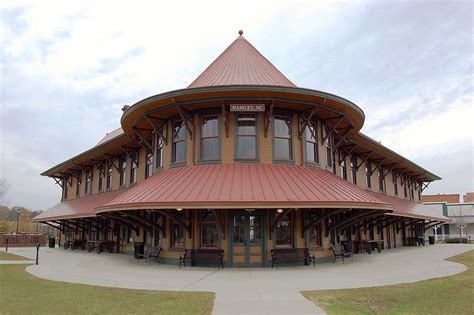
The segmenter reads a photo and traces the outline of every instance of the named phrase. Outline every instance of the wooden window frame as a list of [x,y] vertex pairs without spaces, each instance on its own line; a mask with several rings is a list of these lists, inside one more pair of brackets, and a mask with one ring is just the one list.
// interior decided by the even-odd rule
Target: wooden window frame
[[368,159],[365,163],[365,168],[366,188],[372,188],[371,181],[372,166],[372,162],[369,160]]
[[289,218],[290,226],[291,245],[285,244],[277,244],[277,230],[282,222],[287,222],[282,218],[280,221],[275,227],[274,232],[274,247],[277,248],[294,248],[295,244],[295,217],[294,212],[292,212],[285,215],[285,216]]
[[138,153],[138,151],[135,151],[131,153],[130,158],[131,161],[130,166],[130,177],[129,182],[130,184],[134,184],[137,183],[138,171],[138,167],[139,163],[138,158],[139,158]]
[[[304,146],[305,154],[305,161],[306,163],[315,164],[319,164],[319,146],[318,135],[318,125],[316,121],[309,121],[308,124],[305,129],[304,142],[305,148]],[[312,161],[308,159],[308,143],[309,143],[313,146],[314,156],[314,161]],[[312,128],[315,132],[311,132],[310,128]],[[308,135],[310,135],[310,139],[308,139]]]
[[357,155],[353,154],[355,155],[351,155],[350,162],[351,173],[352,181],[353,184],[357,185]]
[[[199,242],[200,248],[219,248],[220,246],[219,227],[219,223],[217,217],[213,220],[203,220],[203,215],[209,210],[201,210],[199,214],[200,216],[200,226],[199,224],[200,232],[199,234],[200,236]],[[203,246],[203,237],[204,225],[215,225],[218,235],[217,243],[215,247],[209,246]]]
[[125,187],[126,185],[126,175],[127,163],[127,159],[125,156],[121,156],[119,159],[119,186],[121,187]]
[[157,131],[155,135],[154,156],[154,168],[155,170],[162,169],[163,167],[164,147],[165,142],[164,138],[160,136]]
[[[219,162],[221,159],[221,130],[220,126],[221,122],[220,115],[217,113],[208,113],[200,115],[199,120],[199,134],[198,155],[199,159],[198,162],[208,163],[215,162]],[[204,139],[217,139],[217,154],[215,157],[211,157],[205,158],[202,156],[204,151],[203,149]],[[204,119],[210,117],[214,117],[217,121],[217,131],[215,135],[209,136],[203,136],[203,123]]]
[[146,151],[145,158],[145,179],[153,175],[153,163],[154,157],[153,153],[147,152]]
[[333,133],[331,132],[331,128],[325,125],[324,126],[324,137],[326,137],[324,144],[326,151],[326,164],[328,168],[334,169],[334,157],[332,152],[333,150]]
[[398,180],[395,176],[393,172],[392,173],[392,180],[394,187],[394,195],[397,196],[398,196]]
[[111,163],[109,162],[108,161],[106,168],[106,182],[105,189],[108,191],[112,190],[113,186],[113,167]]
[[91,169],[85,172],[85,183],[84,188],[85,194],[86,196],[91,194],[92,188],[92,169]]
[[[234,156],[234,160],[239,161],[245,161],[249,162],[254,161],[259,161],[259,139],[258,135],[259,129],[258,130],[259,124],[258,125],[259,113],[243,112],[241,113],[235,113],[235,143],[234,147],[235,151]],[[239,155],[239,137],[255,137],[255,156],[241,157]],[[255,130],[254,134],[239,134],[239,116],[243,115],[250,115],[254,116],[255,126]]]
[[[171,121],[172,127],[172,134],[171,155],[171,164],[174,165],[182,165],[186,164],[186,145],[187,133],[185,123],[182,119],[178,119],[176,120]],[[181,143],[182,141],[184,144],[184,160],[180,160],[180,161],[176,160],[176,150],[177,144]],[[175,136],[176,132],[175,127],[177,123],[181,122],[181,127],[179,127],[184,129],[184,135],[182,139],[175,140]]]
[[385,192],[385,180],[383,175],[384,171],[384,168],[382,167],[378,167],[377,172],[378,175],[379,189],[380,192]]
[[343,155],[341,150],[338,150],[339,154],[340,167],[341,177],[342,178],[346,180],[348,179],[347,172],[346,158],[343,158]]
[[82,176],[82,171],[79,176],[76,177],[76,189],[75,196],[78,197],[80,196],[80,188]]
[[[294,162],[293,137],[293,119],[292,115],[280,114],[274,114],[273,117],[273,123],[272,121],[273,129],[273,160],[283,162]],[[288,149],[289,154],[288,158],[276,157],[276,140],[278,139],[284,140],[288,142]],[[289,136],[276,136],[276,127],[275,120],[287,120],[288,122]]]
[[103,192],[105,189],[105,164],[103,163],[99,165],[98,170],[99,174],[98,179],[98,192]]

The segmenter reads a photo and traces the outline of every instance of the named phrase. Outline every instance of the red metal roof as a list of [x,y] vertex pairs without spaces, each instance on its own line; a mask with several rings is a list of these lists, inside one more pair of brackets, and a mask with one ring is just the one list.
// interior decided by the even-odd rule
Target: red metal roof
[[170,169],[156,174],[128,190],[103,206],[98,208],[96,212],[125,209],[144,208],[252,208],[289,207],[310,208],[325,207],[370,208],[392,210],[392,206],[379,200],[366,191],[324,169],[290,165],[262,164],[215,164],[211,165],[196,165]]
[[95,216],[94,209],[105,204],[123,193],[126,190],[118,190],[114,191],[96,194],[71,200],[64,201],[56,205],[44,212],[40,214],[33,219],[35,221],[45,221],[66,219],[75,218],[88,217]]
[[449,218],[437,213],[428,207],[422,204],[399,198],[385,195],[380,193],[370,192],[373,196],[382,201],[393,205],[394,209],[393,213],[390,213],[390,215],[402,216],[406,217],[423,219],[432,220],[438,220],[442,222],[449,221]]
[[287,78],[269,61],[241,35],[195,80],[187,88],[192,88],[212,86],[239,85],[257,85],[276,86],[297,87]]

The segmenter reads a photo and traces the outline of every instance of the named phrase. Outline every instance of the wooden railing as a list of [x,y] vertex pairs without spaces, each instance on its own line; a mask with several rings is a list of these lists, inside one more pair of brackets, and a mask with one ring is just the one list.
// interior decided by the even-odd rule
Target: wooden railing
[[8,247],[36,246],[39,242],[40,246],[46,246],[47,237],[47,233],[21,233],[17,234],[0,234],[0,247],[6,246],[8,240]]

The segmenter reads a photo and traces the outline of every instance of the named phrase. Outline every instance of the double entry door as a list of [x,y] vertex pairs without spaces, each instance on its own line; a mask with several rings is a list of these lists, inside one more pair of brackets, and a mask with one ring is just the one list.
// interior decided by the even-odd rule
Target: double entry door
[[241,267],[248,267],[253,266],[258,267],[263,266],[264,262],[263,230],[264,222],[263,215],[255,214],[252,212],[243,212],[231,215],[231,250],[231,254],[232,266]]

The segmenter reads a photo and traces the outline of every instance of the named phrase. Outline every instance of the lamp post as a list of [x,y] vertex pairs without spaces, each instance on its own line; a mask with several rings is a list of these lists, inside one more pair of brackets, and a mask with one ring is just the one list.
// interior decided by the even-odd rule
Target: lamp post
[[16,230],[16,234],[18,234],[19,224],[20,212],[21,212],[19,207],[18,209],[17,207],[17,219]]

